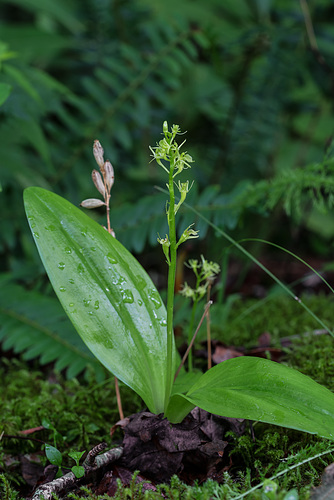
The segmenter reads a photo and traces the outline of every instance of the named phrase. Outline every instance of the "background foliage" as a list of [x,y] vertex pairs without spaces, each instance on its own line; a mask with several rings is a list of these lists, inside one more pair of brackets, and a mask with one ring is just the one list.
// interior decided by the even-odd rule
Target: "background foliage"
[[[116,178],[112,199],[112,224],[119,240],[139,256],[155,276],[160,276],[161,249],[155,250],[157,232],[164,234],[164,195],[152,187],[162,184],[161,172],[150,161],[148,146],[154,144],[159,136],[163,119],[187,129],[187,148],[197,162],[190,173],[196,182],[187,201],[214,223],[233,232],[236,237],[264,237],[301,252],[316,252],[327,257],[332,256],[333,159],[331,137],[333,130],[332,102],[334,85],[334,10],[331,0],[293,2],[286,0],[194,1],[132,0],[44,0],[4,0],[0,6],[0,171],[1,195],[0,270],[5,291],[0,298],[1,329],[0,338],[4,349],[14,348],[31,356],[31,321],[43,326],[43,317],[39,314],[41,294],[55,301],[30,235],[23,211],[22,190],[33,184],[51,189],[76,204],[96,194],[89,175],[93,167],[92,142],[98,137],[115,168]],[[203,252],[208,259],[219,260],[223,249],[221,240],[217,241],[205,222],[198,220],[197,225],[202,239],[195,253]],[[182,227],[194,221],[194,216],[186,207],[179,222]],[[8,340],[14,331],[21,331],[21,341]],[[59,331],[60,316],[56,314],[52,332]],[[44,346],[50,349],[56,341],[53,333]],[[104,224],[102,212],[91,215]],[[14,297],[22,295],[21,310]],[[82,368],[80,359],[67,357]]]

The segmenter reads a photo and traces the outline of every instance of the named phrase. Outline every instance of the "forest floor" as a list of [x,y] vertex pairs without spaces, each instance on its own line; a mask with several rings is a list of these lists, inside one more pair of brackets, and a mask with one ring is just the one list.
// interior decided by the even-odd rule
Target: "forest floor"
[[[175,499],[235,499],[239,498],[281,500],[317,498],[318,487],[325,468],[334,462],[334,446],[326,440],[307,434],[258,422],[239,422],[225,423],[221,439],[226,445],[223,451],[210,450],[208,462],[196,468],[182,466],[184,472],[173,476],[171,481],[160,471],[152,469],[153,465],[162,461],[161,454],[145,470],[133,475],[136,466],[128,467],[126,461],[118,460],[83,483],[79,480],[58,498],[76,498],[103,499],[111,496],[121,499],[133,498],[140,499],[160,498]],[[35,362],[26,362],[13,355],[1,353],[0,376],[1,399],[0,428],[0,487],[4,499],[30,498],[35,488],[42,483],[53,479],[58,469],[46,459],[44,442],[56,447],[62,453],[62,473],[66,474],[75,463],[68,453],[83,451],[88,452],[101,443],[107,443],[108,449],[122,445],[124,436],[122,425],[115,426],[119,419],[112,377],[98,383],[92,375],[65,381],[62,373],[55,372],[52,365],[41,367]],[[237,296],[229,305],[225,304],[212,309],[211,320],[213,343],[213,361],[217,363],[236,355],[262,356],[292,366],[334,391],[334,339],[319,328],[317,323],[296,301],[274,292],[262,298],[244,300]],[[334,324],[334,298],[319,291],[310,293],[304,289],[302,299],[315,314],[330,327]],[[124,414],[128,416],[144,411],[141,401],[131,390],[121,384]],[[206,351],[204,337],[197,345],[195,354],[198,366],[204,368],[206,361]],[[215,433],[212,442],[220,441]]]

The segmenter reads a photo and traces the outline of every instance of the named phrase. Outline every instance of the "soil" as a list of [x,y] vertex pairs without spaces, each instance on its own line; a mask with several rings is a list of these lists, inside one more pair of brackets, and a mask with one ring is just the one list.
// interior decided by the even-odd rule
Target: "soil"
[[[118,422],[112,431],[117,427],[121,427],[124,433],[123,446],[123,453],[120,459],[94,470],[94,478],[90,473],[84,479],[64,481],[60,480],[61,484],[54,481],[55,487],[52,491],[62,495],[70,490],[79,492],[79,488],[88,481],[88,485],[94,494],[112,496],[117,490],[117,477],[125,484],[129,484],[134,471],[140,471],[137,481],[143,482],[145,488],[154,489],[156,484],[167,483],[175,473],[185,484],[192,484],[196,480],[201,483],[210,478],[218,482],[223,481],[223,472],[229,470],[232,463],[229,457],[230,447],[230,439],[225,435],[229,430],[240,436],[244,431],[247,424],[244,420],[226,418],[211,414],[196,407],[180,424],[171,425],[162,415],[155,415],[149,412],[141,412],[130,416]],[[38,485],[38,489],[48,482],[51,488],[50,481],[55,479],[50,476],[50,472],[56,473],[56,468],[49,467],[44,471],[45,481]],[[52,498],[51,490],[44,493],[45,498]]]

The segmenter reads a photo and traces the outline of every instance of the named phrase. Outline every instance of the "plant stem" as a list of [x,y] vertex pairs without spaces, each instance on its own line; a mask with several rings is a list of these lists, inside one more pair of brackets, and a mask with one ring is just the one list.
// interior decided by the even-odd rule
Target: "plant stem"
[[173,323],[174,293],[176,269],[176,237],[175,214],[174,210],[175,208],[175,199],[173,175],[174,169],[174,159],[171,159],[170,163],[169,180],[169,185],[168,185],[170,197],[168,215],[169,234],[170,248],[170,261],[168,273],[167,309],[167,356],[166,379],[165,406],[165,412],[166,412],[171,393],[173,377],[173,361],[172,357],[173,349],[173,338],[174,334]]

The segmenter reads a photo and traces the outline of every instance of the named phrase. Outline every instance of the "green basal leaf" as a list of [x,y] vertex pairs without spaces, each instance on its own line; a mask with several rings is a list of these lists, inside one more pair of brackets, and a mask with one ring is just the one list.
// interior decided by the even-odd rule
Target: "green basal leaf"
[[280,364],[264,359],[249,357],[241,357],[225,361],[214,367],[207,372],[191,387],[185,395],[179,394],[173,395],[166,415],[169,420],[174,423],[181,421],[185,416],[181,401],[184,400],[209,412],[223,416],[246,419],[265,422],[314,434],[330,439],[334,439],[334,393],[297,371]]
[[25,208],[30,226],[42,260],[54,289],[65,311],[85,343],[104,366],[141,396],[151,412],[158,413],[163,411],[166,380],[166,311],[160,296],[149,277],[134,257],[114,238],[103,228],[81,211],[63,198],[42,188],[30,187],[25,190],[24,195]]

